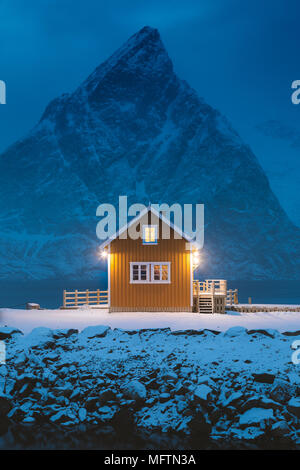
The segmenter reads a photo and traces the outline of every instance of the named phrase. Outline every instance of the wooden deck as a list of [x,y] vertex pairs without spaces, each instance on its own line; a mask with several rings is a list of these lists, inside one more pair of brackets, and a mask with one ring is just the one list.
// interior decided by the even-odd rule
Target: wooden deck
[[208,314],[217,313],[225,314],[225,309],[227,305],[230,306],[238,303],[238,293],[237,289],[233,290],[227,290],[227,281],[220,279],[212,279],[203,281],[195,280],[193,282],[193,309],[195,312]]

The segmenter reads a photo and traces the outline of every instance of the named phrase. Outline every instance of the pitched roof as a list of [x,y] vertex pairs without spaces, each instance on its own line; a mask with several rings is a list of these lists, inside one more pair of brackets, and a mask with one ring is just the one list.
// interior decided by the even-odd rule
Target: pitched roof
[[162,213],[155,210],[152,206],[148,206],[129,222],[124,226],[108,238],[100,245],[100,249],[104,248],[117,238],[123,233],[130,227],[136,223],[136,222],[150,211],[156,216],[169,226],[183,238],[188,242],[195,248],[200,248],[199,244],[195,241],[187,234],[180,229],[168,219],[164,217]]

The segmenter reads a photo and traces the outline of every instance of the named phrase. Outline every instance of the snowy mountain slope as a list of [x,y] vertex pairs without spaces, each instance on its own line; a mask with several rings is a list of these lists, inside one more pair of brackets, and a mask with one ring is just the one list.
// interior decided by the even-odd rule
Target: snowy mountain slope
[[299,279],[299,230],[292,225],[271,190],[267,179],[256,158],[223,116],[204,102],[188,84],[177,77],[157,30],[146,27],[135,35],[109,59],[98,67],[74,93],[62,95],[48,105],[40,121],[29,135],[9,148],[0,158],[1,259],[0,274],[3,278],[95,277],[100,268],[95,252],[98,241],[95,232],[97,220],[95,214],[98,204],[106,202],[117,203],[119,195],[129,195],[130,202],[204,203],[206,227],[201,275],[245,279],[254,278]]

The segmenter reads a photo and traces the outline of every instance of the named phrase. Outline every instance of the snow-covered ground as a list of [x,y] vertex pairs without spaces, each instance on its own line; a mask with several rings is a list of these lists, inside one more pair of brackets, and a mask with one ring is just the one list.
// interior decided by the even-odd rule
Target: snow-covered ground
[[[93,426],[94,431],[108,425],[110,434],[116,431],[143,436],[147,448],[161,448],[156,436],[178,436],[177,446],[182,445],[182,439],[189,439],[190,448],[203,448],[203,438],[229,449],[241,445],[255,445],[261,448],[300,448],[300,383],[299,366],[292,359],[294,341],[300,341],[300,332],[281,334],[274,330],[247,330],[241,327],[232,328],[222,333],[205,330],[171,331],[167,328],[163,329],[131,331],[99,325],[86,327],[80,334],[75,330],[51,330],[47,328],[37,328],[25,336],[9,328],[0,329],[2,338],[6,337],[7,364],[0,366],[0,413],[16,424],[20,423],[32,426],[31,433],[39,433],[39,423],[58,426],[71,430],[80,423]],[[56,439],[55,448],[60,448],[60,441]],[[4,439],[3,448],[8,444]]]
[[107,309],[82,308],[75,310],[34,310],[0,309],[0,326],[10,326],[19,328],[25,333],[29,333],[33,328],[43,326],[51,328],[76,328],[81,330],[88,326],[101,324],[116,328],[130,329],[149,328],[159,328],[168,327],[172,330],[187,329],[212,329],[220,331],[225,331],[234,326],[242,326],[248,329],[276,328],[279,332],[300,330],[300,312],[261,312],[251,313],[229,312],[225,315],[217,314],[211,315],[183,312],[131,312],[109,313]]

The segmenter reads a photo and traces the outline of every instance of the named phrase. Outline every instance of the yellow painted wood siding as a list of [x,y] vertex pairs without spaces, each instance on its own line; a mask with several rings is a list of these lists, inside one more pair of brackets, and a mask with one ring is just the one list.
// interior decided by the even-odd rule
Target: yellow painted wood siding
[[[171,236],[169,240],[158,239],[158,245],[143,245],[141,237],[137,240],[132,240],[131,238],[123,239],[118,238],[111,243],[110,250],[110,304],[111,308],[120,308],[137,310],[137,308],[155,310],[172,309],[189,309],[191,306],[191,278],[190,251],[186,249],[186,239],[174,239],[174,231],[170,229]],[[155,284],[138,284],[130,283],[130,262],[171,262],[171,284],[165,284],[161,283]],[[149,223],[148,214],[137,223],[140,225]],[[160,235],[163,223],[160,219],[158,222]]]

